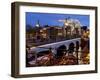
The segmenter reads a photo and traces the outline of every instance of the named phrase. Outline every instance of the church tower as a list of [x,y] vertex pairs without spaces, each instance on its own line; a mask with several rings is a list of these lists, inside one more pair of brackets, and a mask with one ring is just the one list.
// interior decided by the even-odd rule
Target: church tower
[[35,26],[39,28],[40,26],[39,19],[37,23]]
[[67,33],[67,31],[66,31],[69,24],[68,25],[67,19],[67,17],[64,22],[63,31],[64,37],[66,37]]

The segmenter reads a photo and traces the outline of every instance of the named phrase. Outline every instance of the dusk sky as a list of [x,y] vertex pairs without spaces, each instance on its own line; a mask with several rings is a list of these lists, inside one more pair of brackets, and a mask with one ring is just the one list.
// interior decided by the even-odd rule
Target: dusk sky
[[59,20],[63,19],[61,20],[63,20],[69,17],[72,19],[76,19],[80,21],[80,23],[84,26],[88,26],[89,27],[90,20],[89,19],[89,15],[83,15],[69,14],[55,14],[51,13],[53,14],[49,13],[36,13],[30,12],[26,12],[26,25],[31,25],[33,28],[37,23],[39,19],[39,22],[41,26],[45,25],[54,26],[63,26],[63,23],[58,21]]

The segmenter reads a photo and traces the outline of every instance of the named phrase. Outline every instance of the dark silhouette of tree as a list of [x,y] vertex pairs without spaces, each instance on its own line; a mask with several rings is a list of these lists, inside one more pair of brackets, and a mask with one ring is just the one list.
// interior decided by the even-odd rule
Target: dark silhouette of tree
[[26,31],[27,33],[31,33],[35,32],[35,29],[30,25],[26,25]]
[[83,26],[80,28],[86,31],[87,30],[87,26]]
[[44,27],[51,27],[48,25],[44,25]]

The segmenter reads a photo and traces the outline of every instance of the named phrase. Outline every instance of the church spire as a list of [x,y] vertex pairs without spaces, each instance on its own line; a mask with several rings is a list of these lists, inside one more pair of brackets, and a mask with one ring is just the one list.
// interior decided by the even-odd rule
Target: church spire
[[40,27],[40,24],[38,19],[36,26],[36,27]]

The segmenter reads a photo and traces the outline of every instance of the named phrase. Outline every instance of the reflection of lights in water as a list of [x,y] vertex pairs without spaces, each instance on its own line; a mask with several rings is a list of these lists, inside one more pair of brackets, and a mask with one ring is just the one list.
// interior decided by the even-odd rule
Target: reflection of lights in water
[[65,54],[67,52],[64,51],[63,53]]
[[82,59],[83,64],[89,64],[90,62],[90,54],[89,53],[84,57]]
[[91,59],[90,58],[89,52],[86,57],[85,56],[86,60],[87,60]]
[[57,52],[55,51],[57,50],[51,50],[53,56],[55,56]]
[[55,50],[51,50],[53,54],[55,51]]

